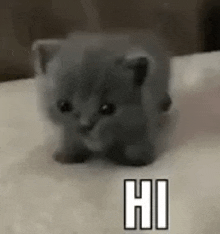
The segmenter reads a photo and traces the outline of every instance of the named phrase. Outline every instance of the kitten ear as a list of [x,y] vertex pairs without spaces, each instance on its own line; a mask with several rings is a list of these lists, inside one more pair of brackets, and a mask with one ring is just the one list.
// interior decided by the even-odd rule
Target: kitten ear
[[141,56],[139,57],[127,59],[126,64],[128,68],[133,70],[134,72],[134,84],[138,86],[141,86],[143,84],[148,73],[148,69],[149,65],[148,58],[145,56]]
[[34,57],[34,68],[36,73],[41,74],[45,74],[46,72],[47,63],[51,60],[61,47],[62,41],[61,39],[47,39],[43,40],[38,40],[33,43],[32,48],[32,53]]
[[139,86],[141,86],[144,82],[146,78],[147,74],[148,76],[150,65],[149,67],[151,61],[148,54],[147,54],[143,51],[131,51],[133,52],[129,52],[126,56],[118,57],[116,61],[116,64],[121,65],[129,69],[132,69],[134,73],[134,85]]

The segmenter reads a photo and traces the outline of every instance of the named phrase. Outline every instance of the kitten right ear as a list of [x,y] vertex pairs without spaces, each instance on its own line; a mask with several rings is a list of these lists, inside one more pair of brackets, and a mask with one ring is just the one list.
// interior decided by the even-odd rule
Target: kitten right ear
[[32,53],[34,57],[34,68],[36,73],[40,74],[44,74],[46,73],[47,63],[51,60],[61,47],[62,43],[63,40],[59,39],[46,39],[44,40],[38,40],[33,43],[32,48]]
[[148,73],[149,62],[147,57],[141,56],[140,57],[134,58],[127,61],[127,67],[133,70],[134,72],[134,84],[138,86],[141,86],[144,82]]
[[141,86],[144,82],[149,72],[149,61],[147,56],[143,55],[140,55],[136,56],[126,56],[120,57],[115,61],[115,65],[116,64],[122,65],[127,68],[133,70],[134,74],[134,85],[139,86]]

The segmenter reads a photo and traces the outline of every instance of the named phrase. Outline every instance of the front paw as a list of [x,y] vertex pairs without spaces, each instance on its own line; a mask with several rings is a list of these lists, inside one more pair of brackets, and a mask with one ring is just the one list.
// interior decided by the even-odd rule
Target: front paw
[[154,146],[150,145],[150,143],[148,147],[144,146],[135,145],[133,146],[127,146],[125,150],[126,160],[126,162],[132,166],[143,166],[148,165],[154,162],[155,158]]
[[92,155],[92,153],[88,151],[85,151],[87,150],[79,152],[70,154],[71,153],[67,153],[60,151],[56,151],[53,156],[54,160],[62,164],[68,164],[79,163],[83,163],[89,159]]
[[115,163],[119,165],[129,166],[133,166],[138,167],[147,165],[153,162],[155,158],[154,155],[153,147],[148,147],[148,148],[140,146],[141,145],[135,146],[137,145],[132,146],[128,146],[126,147],[119,143],[117,143],[109,149],[106,155],[108,159],[112,160]]
[[132,166],[137,167],[146,166],[147,164],[145,160],[143,159],[128,159],[126,157],[123,163],[123,165],[128,166]]

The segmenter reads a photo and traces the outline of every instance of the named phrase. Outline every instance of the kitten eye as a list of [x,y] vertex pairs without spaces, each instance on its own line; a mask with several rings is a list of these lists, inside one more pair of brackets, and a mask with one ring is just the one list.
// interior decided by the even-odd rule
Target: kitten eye
[[103,115],[110,115],[114,113],[116,109],[115,105],[111,103],[107,103],[107,104],[102,105],[100,108],[99,112]]
[[58,100],[57,106],[58,108],[62,113],[67,112],[71,112],[73,108],[72,104],[67,100],[60,100],[59,102]]

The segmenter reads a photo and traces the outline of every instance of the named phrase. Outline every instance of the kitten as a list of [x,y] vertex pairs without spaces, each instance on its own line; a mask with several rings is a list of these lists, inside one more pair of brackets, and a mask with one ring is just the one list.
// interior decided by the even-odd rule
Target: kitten
[[35,70],[38,76],[43,104],[51,120],[62,128],[62,144],[55,154],[55,159],[62,163],[83,162],[93,155],[101,153],[119,164],[139,166],[149,164],[155,160],[155,142],[160,130],[158,126],[162,113],[168,110],[171,104],[171,100],[168,94],[169,76],[169,60],[156,38],[150,33],[137,32],[133,33],[89,33],[77,32],[70,35],[65,39],[52,40],[48,39],[35,41],[32,48],[35,54]]

